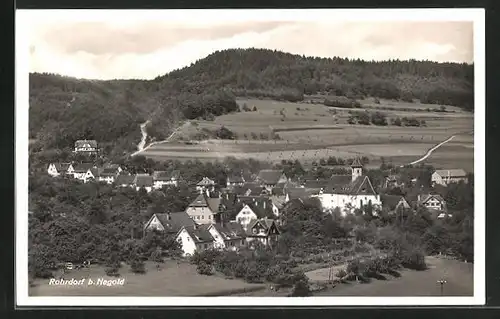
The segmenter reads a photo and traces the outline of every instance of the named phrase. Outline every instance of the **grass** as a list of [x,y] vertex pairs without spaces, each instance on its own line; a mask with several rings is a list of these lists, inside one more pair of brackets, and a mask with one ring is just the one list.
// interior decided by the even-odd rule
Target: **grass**
[[[49,279],[37,279],[34,287],[29,288],[29,296],[202,296],[227,295],[236,292],[249,291],[266,288],[264,284],[251,284],[235,279],[226,279],[216,276],[206,276],[198,274],[195,266],[185,262],[179,265],[174,261],[166,261],[162,266],[162,270],[156,270],[156,263],[146,262],[147,273],[142,275],[130,272],[129,267],[125,266],[120,269],[121,278],[125,279],[124,286],[101,286],[56,286],[48,284]],[[116,279],[105,275],[104,268],[100,266],[93,266],[88,269],[78,270],[66,275],[65,279],[75,279],[90,278],[95,281],[99,278],[110,279]]]
[[[413,108],[420,109],[438,109],[439,105],[387,101],[381,100],[381,104],[374,104],[372,99],[362,100],[361,112],[365,106],[371,111],[376,107],[388,107],[392,109],[383,111],[388,118],[395,117],[412,116],[426,121],[426,127],[368,126],[347,124],[350,109],[329,107],[319,104],[280,102],[268,100],[240,99],[238,104],[246,103],[250,108],[257,107],[257,111],[229,114],[218,117],[213,121],[196,121],[190,125],[185,126],[178,136],[189,139],[204,129],[213,130],[223,125],[238,135],[238,140],[221,143],[203,143],[199,145],[187,145],[182,142],[174,142],[154,145],[142,154],[146,156],[158,160],[170,158],[179,159],[188,159],[213,160],[231,156],[238,158],[252,158],[276,162],[285,159],[298,159],[306,164],[315,160],[331,156],[350,157],[357,155],[366,156],[371,160],[376,161],[382,156],[391,158],[395,165],[404,165],[423,156],[428,149],[452,135],[473,129],[473,114],[464,112],[458,108],[447,106],[448,113],[436,112],[408,111]],[[438,168],[461,168],[471,171],[473,164],[473,136],[461,136],[437,151],[423,163],[435,164]],[[278,133],[282,141],[272,141],[252,140],[251,132],[258,134],[263,133],[268,134]],[[462,146],[456,150],[451,146]]]

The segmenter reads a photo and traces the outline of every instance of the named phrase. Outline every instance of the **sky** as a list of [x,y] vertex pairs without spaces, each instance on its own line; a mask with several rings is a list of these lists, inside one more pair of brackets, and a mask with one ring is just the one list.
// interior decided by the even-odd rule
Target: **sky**
[[32,10],[22,16],[24,35],[28,38],[29,48],[30,72],[48,72],[81,78],[98,79],[151,79],[175,69],[185,67],[217,50],[252,47],[274,49],[308,56],[331,57],[336,56],[369,60],[406,59],[429,60],[441,62],[473,62],[473,24],[471,19],[447,21],[443,19],[428,20],[415,18],[410,19],[388,20],[371,12],[368,16],[374,20],[361,19],[362,14],[357,14],[354,19],[347,19],[347,14],[325,10],[313,14],[309,11],[292,10],[293,14],[277,10],[256,11],[252,10],[215,11],[187,10],[180,11],[170,10],[144,14],[123,11],[87,10],[86,15],[80,10],[36,11]]

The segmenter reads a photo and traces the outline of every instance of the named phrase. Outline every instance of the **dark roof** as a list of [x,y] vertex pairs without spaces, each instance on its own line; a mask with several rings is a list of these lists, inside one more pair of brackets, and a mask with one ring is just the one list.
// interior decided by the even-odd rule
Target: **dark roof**
[[227,178],[227,182],[230,183],[244,183],[245,181],[243,177],[244,176],[238,175],[234,175],[232,176],[228,176]]
[[276,196],[284,196],[285,194],[284,188],[277,187],[273,187],[271,191],[271,195]]
[[201,225],[183,227],[188,233],[193,240],[197,243],[213,242],[215,240],[214,239],[208,230],[208,228],[212,225],[210,224],[203,224]]
[[53,163],[53,164],[59,173],[60,172],[67,171],[68,169],[71,165],[71,163]]
[[438,174],[443,178],[448,178],[446,177],[455,178],[464,178],[468,175],[467,174],[463,169],[451,169],[447,170],[437,170],[434,172]]
[[163,213],[155,214],[167,232],[177,233],[182,227],[192,227],[196,225],[195,223],[189,216],[186,212],[177,212],[173,213]]
[[213,213],[217,213],[221,210],[220,205],[221,207],[221,198],[210,198],[208,197],[204,194],[199,194],[195,199],[189,206],[190,207],[206,207],[210,209]]
[[130,185],[134,184],[135,175],[130,175],[120,174],[122,175],[118,175],[115,181],[116,184],[121,185]]
[[352,175],[335,175],[331,177],[330,181],[327,186],[323,191],[324,193],[337,194],[362,195],[360,194],[372,195],[376,194],[368,176],[361,176],[352,181]]
[[306,188],[317,189],[323,189],[327,187],[330,182],[329,180],[325,179],[319,179],[315,180],[308,180],[302,185]]
[[180,171],[179,170],[175,170],[171,172],[163,171],[155,171],[152,176],[155,181],[169,181],[177,179],[179,179],[180,175]]
[[288,196],[289,199],[293,199],[298,198],[304,199],[308,197],[308,195],[305,188],[288,188],[290,189],[286,189],[285,192]]
[[380,197],[382,204],[383,207],[386,207],[391,210],[394,210],[403,197],[404,196],[398,195],[391,195],[381,194]]
[[100,172],[101,170],[97,168],[92,168],[90,169],[93,176],[96,177],[100,176]]
[[134,179],[134,183],[136,187],[149,187],[153,186],[153,177],[149,175],[143,174],[137,174]]
[[213,226],[221,235],[224,240],[231,240],[245,238],[246,234],[244,230],[241,225],[237,222],[232,221],[222,224],[222,225],[218,223],[214,224],[213,225]]
[[207,177],[203,177],[203,178],[199,183],[198,181],[197,186],[206,186],[215,185],[215,182],[211,179]]
[[281,170],[261,170],[258,175],[258,180],[266,184],[277,184],[279,180],[283,173]]
[[350,175],[334,175],[332,176],[331,176],[329,181],[327,185],[324,190],[325,193],[336,193],[342,191],[342,190],[347,188],[352,182],[352,176]]
[[77,173],[81,173],[86,172],[90,169],[94,168],[94,164],[90,163],[79,163],[81,164],[76,164],[76,166],[74,166],[74,171]]
[[442,202],[445,202],[442,196],[438,194],[423,194],[425,195],[421,195],[418,201],[420,203],[424,203],[430,199],[433,198],[435,198]]
[[351,167],[363,167],[362,163],[361,162],[357,156],[353,161],[351,165]]
[[256,220],[252,220],[249,224],[246,229],[247,236],[255,236],[252,231],[253,228],[258,224],[262,225],[266,232],[267,233],[273,224],[277,227],[277,225],[274,219],[264,218],[263,218]]
[[120,173],[119,172],[117,168],[113,168],[105,167],[107,168],[103,168],[100,172],[100,176],[116,176]]
[[90,147],[92,147],[96,148],[97,146],[97,141],[95,140],[77,140],[75,143],[75,147],[84,147],[85,144],[89,144]]

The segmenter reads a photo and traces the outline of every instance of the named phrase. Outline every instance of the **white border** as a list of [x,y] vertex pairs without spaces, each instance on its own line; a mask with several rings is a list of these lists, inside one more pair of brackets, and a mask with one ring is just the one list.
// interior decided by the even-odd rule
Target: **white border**
[[[16,282],[15,289],[17,306],[264,306],[343,306],[366,305],[372,306],[393,305],[397,306],[410,305],[481,305],[485,303],[485,119],[485,15],[484,9],[343,9],[253,10],[16,10],[16,17],[16,142],[15,147],[16,169],[15,180],[16,202],[15,228],[16,252],[15,256]],[[223,22],[248,20],[257,21],[316,21],[320,20],[331,21],[339,20],[348,21],[474,21],[475,105],[474,144],[475,198],[474,245],[475,258],[474,267],[474,297],[323,297],[301,298],[271,297],[79,297],[28,297],[27,237],[28,214],[28,120],[29,98],[29,41],[26,31],[41,13],[36,11],[42,11],[45,18],[49,16],[52,21],[67,21],[88,20],[110,21],[110,17],[119,17],[120,21],[155,20],[181,22],[186,19],[204,21],[214,20]]]

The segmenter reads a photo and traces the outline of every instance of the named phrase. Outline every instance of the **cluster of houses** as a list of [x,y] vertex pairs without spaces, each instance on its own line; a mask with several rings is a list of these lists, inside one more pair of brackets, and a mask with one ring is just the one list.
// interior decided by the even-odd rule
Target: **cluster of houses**
[[[345,215],[370,205],[375,212],[384,208],[391,213],[397,213],[401,208],[408,209],[417,206],[423,206],[436,213],[437,218],[447,216],[446,202],[439,194],[421,194],[413,198],[391,195],[381,195],[376,192],[369,177],[363,174],[363,164],[356,158],[351,165],[351,175],[334,175],[327,179],[318,179],[307,175],[297,180],[291,180],[280,170],[261,170],[257,176],[250,181],[245,180],[242,175],[228,176],[225,185],[219,185],[212,179],[204,177],[195,185],[198,195],[183,212],[154,214],[144,226],[145,231],[154,229],[175,234],[176,239],[181,245],[184,255],[191,255],[196,251],[212,248],[235,250],[256,240],[265,245],[273,245],[280,234],[280,212],[286,204],[295,201],[302,201],[308,198],[317,198],[325,212],[332,212],[338,208],[341,214]],[[118,187],[131,187],[137,190],[144,189],[148,192],[170,186],[177,186],[182,179],[180,171],[157,171],[152,174],[141,174],[131,175],[123,171],[119,165],[111,164],[100,167],[90,164],[53,163],[48,166],[48,173],[52,176],[70,176],[84,182],[97,181],[114,184]],[[462,181],[467,182],[467,174],[462,170],[437,170],[432,175],[432,183],[446,185]],[[78,141],[78,151],[75,143],[75,152],[93,152],[97,150],[97,145],[88,141]],[[385,187],[397,186],[399,182],[397,176],[387,176]]]

